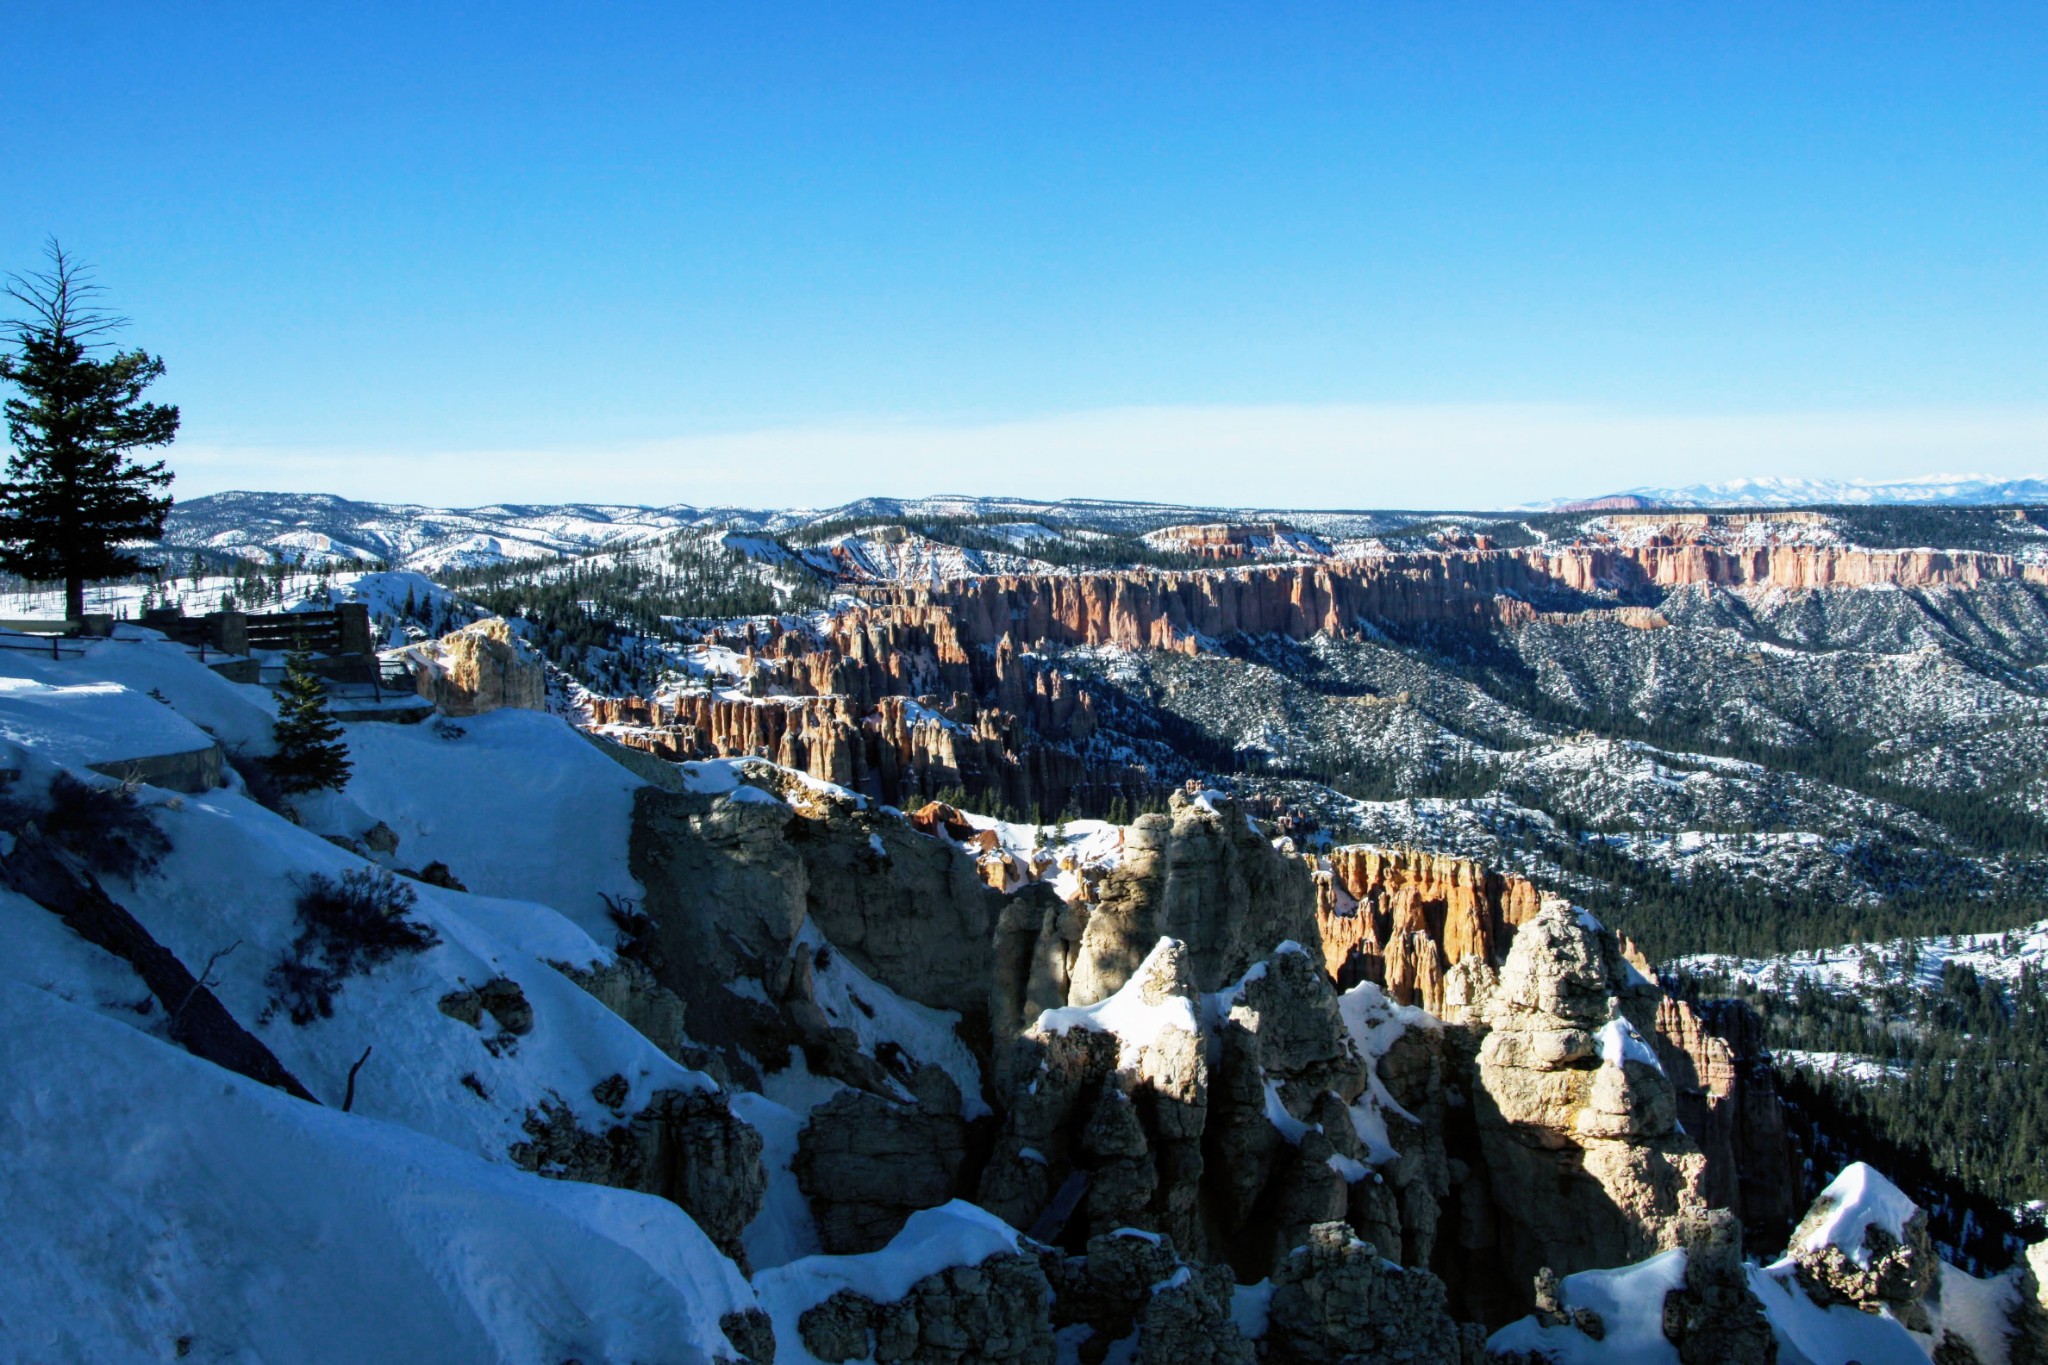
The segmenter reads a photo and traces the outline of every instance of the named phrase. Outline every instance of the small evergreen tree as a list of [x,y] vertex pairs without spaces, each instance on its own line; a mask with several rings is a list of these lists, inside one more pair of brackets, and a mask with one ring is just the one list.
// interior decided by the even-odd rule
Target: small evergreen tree
[[288,654],[286,672],[279,696],[279,715],[273,731],[278,751],[267,761],[268,768],[286,795],[340,788],[347,782],[352,766],[339,724],[328,713],[325,686],[311,668],[311,655],[302,649]]
[[33,580],[64,582],[66,616],[83,616],[85,582],[138,572],[143,566],[124,546],[161,537],[172,499],[161,494],[172,480],[162,461],[144,465],[127,459],[132,451],[168,444],[176,435],[180,413],[175,406],[144,402],[141,395],[165,370],[162,360],[138,349],[97,357],[91,352],[124,321],[91,306],[98,289],[53,240],[49,272],[10,278],[4,290],[26,313],[6,323],[19,350],[0,358],[0,378],[20,390],[3,405],[13,452],[0,493],[0,567]]

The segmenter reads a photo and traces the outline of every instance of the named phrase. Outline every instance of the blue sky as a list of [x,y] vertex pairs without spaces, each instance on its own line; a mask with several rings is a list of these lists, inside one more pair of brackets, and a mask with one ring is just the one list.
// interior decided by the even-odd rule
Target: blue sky
[[876,493],[1011,492],[1320,505],[1492,505],[1641,484],[1765,474],[1894,477],[1961,468],[2014,476],[2048,469],[2048,5],[1593,4],[504,6],[11,3],[0,53],[0,268],[32,267],[49,233],[95,264],[141,343],[165,355],[187,426],[171,458],[185,493],[249,486],[440,501],[595,499],[789,504]]

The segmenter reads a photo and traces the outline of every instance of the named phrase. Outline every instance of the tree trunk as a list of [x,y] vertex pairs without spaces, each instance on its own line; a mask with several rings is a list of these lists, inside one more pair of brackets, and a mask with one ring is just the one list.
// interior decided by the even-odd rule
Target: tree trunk
[[85,613],[84,606],[84,594],[85,582],[82,576],[75,574],[68,574],[65,581],[65,618],[76,621],[82,619]]

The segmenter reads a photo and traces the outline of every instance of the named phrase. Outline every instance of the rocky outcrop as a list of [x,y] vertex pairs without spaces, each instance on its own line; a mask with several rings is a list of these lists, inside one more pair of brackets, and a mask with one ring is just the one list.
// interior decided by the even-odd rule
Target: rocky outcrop
[[776,1008],[728,992],[723,983],[750,977],[761,982],[771,1000],[787,992],[793,966],[791,951],[805,914],[808,874],[797,845],[788,836],[797,812],[779,801],[730,800],[648,787],[637,791],[629,847],[630,869],[647,891],[641,905],[653,976],[684,1003],[694,1038],[721,1050],[738,1075],[747,1075],[746,1057],[780,1059],[794,1040]]
[[[809,1114],[792,1167],[831,1252],[880,1248],[915,1214],[972,1190],[981,1206],[1071,1255],[1125,1228],[1162,1236],[1197,1264],[1226,1265],[1244,1283],[1279,1275],[1320,1226],[1339,1223],[1401,1265],[1457,1267],[1445,1299],[1459,1316],[1497,1320],[1525,1310],[1535,1274],[1613,1265],[1681,1244],[1712,1205],[1742,1202],[1741,1163],[1760,1152],[1789,1171],[1760,1052],[1736,1015],[1721,1019],[1664,997],[1622,939],[1523,882],[1463,863],[1396,851],[1344,850],[1322,869],[1262,835],[1232,800],[1191,792],[1126,828],[1117,862],[1065,901],[1044,881],[1007,896],[983,884],[942,808],[921,812],[929,828],[766,768],[733,796],[644,789],[637,798],[632,867],[648,891],[637,953],[688,1008],[693,1034],[724,1049],[736,1075],[794,1057],[850,1087]],[[993,1121],[977,1130],[946,1073],[872,1048],[817,1003],[828,953],[908,1000],[961,1014],[960,1035],[979,1055]],[[1341,995],[1335,976],[1365,953],[1330,954],[1332,923],[1364,923],[1383,973]],[[1193,1332],[1209,1320],[1199,1296],[1175,1309]],[[1423,975],[1390,969],[1404,936]],[[1404,1006],[1400,997],[1433,1005],[1443,1024]],[[761,992],[725,989],[748,977]]]
[[1775,1365],[1778,1345],[1768,1320],[1750,1289],[1742,1249],[1741,1225],[1730,1211],[1716,1210],[1704,1217],[1687,1222],[1679,1236],[1687,1255],[1684,1286],[1667,1294],[1663,1307],[1662,1334],[1677,1347],[1681,1365]]
[[545,666],[539,654],[513,631],[505,619],[493,617],[467,626],[436,641],[424,642],[407,649],[419,695],[432,702],[442,714],[455,717],[471,716],[502,708],[544,709],[545,703]]
[[1935,1287],[1941,1266],[1928,1234],[1926,1214],[1866,1166],[1856,1162],[1823,1191],[1794,1230],[1789,1248],[1800,1287],[1818,1304],[1846,1304],[1865,1312],[1889,1314],[1918,1332],[1931,1329],[1924,1301]]
[[[1644,1330],[1653,1327],[1684,1365],[1773,1365],[1782,1357],[1799,1360],[1932,1360],[1948,1365],[2005,1360],[2020,1365],[2040,1360],[2048,1322],[2037,1299],[2038,1284],[2027,1264],[1985,1281],[1937,1260],[1926,1235],[1924,1216],[1902,1192],[1869,1167],[1852,1162],[1814,1203],[1784,1257],[1770,1264],[1745,1263],[1740,1222],[1724,1209],[1682,1221],[1673,1256],[1580,1283],[1541,1273],[1536,1314],[1509,1325],[1489,1340],[1490,1359],[1507,1365],[1596,1356],[1625,1359],[1665,1354]],[[1630,1297],[1657,1283],[1669,1286],[1659,1306]],[[1590,1297],[1589,1288],[1618,1320],[1606,1320],[1574,1296]],[[1605,1342],[1606,1349],[1587,1352],[1588,1339]]]
[[930,1362],[934,1365],[1050,1365],[1057,1355],[1049,1311],[1051,1291],[1038,1259],[1026,1253],[992,1255],[975,1265],[953,1267],[919,1279],[901,1299],[879,1303],[851,1290],[841,1290],[801,1314],[798,1328],[806,1351],[822,1361]]
[[645,1107],[629,1115],[617,1108],[631,1090],[623,1076],[600,1081],[592,1096],[613,1112],[611,1121],[595,1131],[582,1125],[567,1104],[546,1101],[525,1118],[525,1139],[513,1145],[509,1154],[515,1164],[547,1176],[638,1190],[668,1199],[685,1210],[724,1253],[744,1268],[747,1262],[740,1235],[761,1209],[768,1188],[759,1132],[732,1113],[726,1093],[715,1089],[657,1092]]
[[1186,1362],[1190,1365],[1255,1365],[1255,1344],[1243,1337],[1232,1317],[1233,1280],[1226,1267],[1182,1262],[1172,1238],[1128,1228],[1090,1238],[1084,1255],[1045,1258],[1048,1279],[1054,1291],[1052,1318],[1055,1329],[1086,1328],[1087,1335],[1077,1348],[1079,1359],[1092,1365],[1135,1337],[1135,1359]]
[[[1008,1119],[981,1178],[980,1204],[1042,1237],[1071,1246],[1127,1228],[1162,1234],[1199,1261],[1228,1261],[1246,1281],[1268,1276],[1318,1223],[1347,1220],[1412,1265],[1434,1258],[1440,1208],[1451,1181],[1442,1137],[1445,1109],[1444,1054],[1435,1028],[1410,1028],[1373,1008],[1377,987],[1344,1004],[1310,952],[1290,944],[1255,964],[1224,992],[1197,991],[1188,947],[1165,938],[1116,995],[1095,1005],[1051,1011],[1017,1041],[1009,1067]],[[1380,1036],[1362,1052],[1357,1029]]]
[[633,1027],[670,1057],[698,1069],[706,1069],[706,1053],[686,1033],[686,1008],[680,996],[658,982],[649,966],[627,957],[619,957],[610,962],[581,969],[561,962],[551,965]]
[[[1126,1013],[1151,1024],[1143,1036],[1127,1041],[1097,1017],[1076,1011],[1043,1018],[1014,1044],[1005,1070],[1011,1077],[1006,1128],[982,1176],[978,1203],[1046,1240],[1058,1237],[1072,1218],[1081,1237],[1127,1227],[1167,1231],[1199,1253],[1204,1236],[1198,1207],[1209,1076],[1191,969],[1182,946],[1164,942],[1125,990]],[[1072,1192],[1064,1209],[1058,1202],[1063,1189]]]
[[[997,985],[998,924],[1013,909],[1035,917],[1050,888],[1009,901],[980,881],[974,860],[956,846],[918,834],[904,821],[783,777],[782,790],[803,809],[752,785],[727,798],[646,788],[637,793],[630,851],[631,869],[647,891],[642,905],[658,960],[655,977],[684,1001],[695,1039],[720,1049],[739,1075],[756,1059],[775,1069],[793,1046],[830,1045],[829,1036],[805,1025],[807,949],[797,943],[806,920],[859,970],[910,1001],[960,1013],[972,1037],[989,1030]],[[760,983],[761,993],[734,993],[725,984],[745,978]]]
[[531,1032],[534,1022],[533,1009],[518,984],[510,979],[500,977],[488,980],[478,987],[459,990],[443,996],[437,1004],[442,1013],[481,1030],[485,1014],[489,1015],[497,1029],[508,1035],[517,1036]]
[[1319,1224],[1274,1273],[1264,1358],[1275,1365],[1473,1365],[1484,1359],[1482,1334],[1475,1328],[1454,1323],[1445,1311],[1446,1287],[1435,1275],[1389,1262],[1341,1222]]
[[1315,936],[1310,880],[1301,862],[1278,853],[1270,841],[1250,824],[1237,802],[1175,792],[1167,814],[1141,816],[1126,832],[1121,861],[1099,884],[1076,943],[1048,952],[1047,976],[1066,980],[1062,1003],[1092,1004],[1119,990],[1159,939],[1169,936],[1188,945],[1188,968],[1197,990],[1215,991],[1281,942],[1313,943]]
[[958,1089],[941,1069],[922,1067],[912,1079],[912,1101],[897,1102],[872,1093],[844,1091],[813,1110],[801,1136],[792,1169],[813,1210],[824,1250],[836,1254],[868,1252],[886,1245],[916,1210],[937,1207],[954,1198],[966,1152],[967,1130]]
[[1460,1015],[1483,1025],[1476,1050],[1475,1112],[1484,1178],[1492,1189],[1493,1244],[1509,1284],[1528,1284],[1545,1268],[1561,1273],[1637,1260],[1678,1244],[1685,1225],[1708,1211],[1706,1155],[1677,1123],[1677,1092],[1648,1041],[1661,993],[1623,958],[1619,941],[1583,914],[1553,901],[1520,928],[1497,979],[1474,958],[1458,991]]
[[1062,901],[1042,882],[1002,901],[996,956],[995,1018],[1006,1034],[1015,1034],[1049,1008],[1096,1003],[1119,990],[1161,938],[1170,937],[1189,945],[1188,967],[1197,990],[1215,990],[1282,941],[1315,942],[1310,879],[1300,860],[1282,853],[1249,823],[1237,802],[1176,792],[1166,813],[1143,816],[1122,832],[1121,854],[1106,873],[1087,868],[1073,901]]

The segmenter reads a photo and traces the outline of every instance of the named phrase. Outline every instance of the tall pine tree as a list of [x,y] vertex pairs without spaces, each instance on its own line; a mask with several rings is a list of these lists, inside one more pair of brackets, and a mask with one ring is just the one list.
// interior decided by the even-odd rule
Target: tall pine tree
[[266,765],[282,791],[288,795],[344,787],[352,768],[340,725],[328,714],[325,684],[312,670],[310,652],[295,650],[288,654],[284,681],[279,692],[279,715],[272,728],[277,749]]
[[144,566],[123,546],[161,536],[172,499],[162,493],[173,478],[162,461],[146,464],[130,461],[132,451],[169,444],[180,425],[176,406],[144,402],[141,393],[166,371],[162,360],[138,349],[97,356],[106,335],[125,322],[92,306],[99,291],[80,266],[52,240],[48,272],[10,277],[4,292],[26,311],[8,322],[17,350],[0,358],[0,377],[20,391],[5,401],[4,414],[14,450],[0,494],[0,567],[34,580],[64,582],[66,616],[82,617],[86,582],[138,572]]

